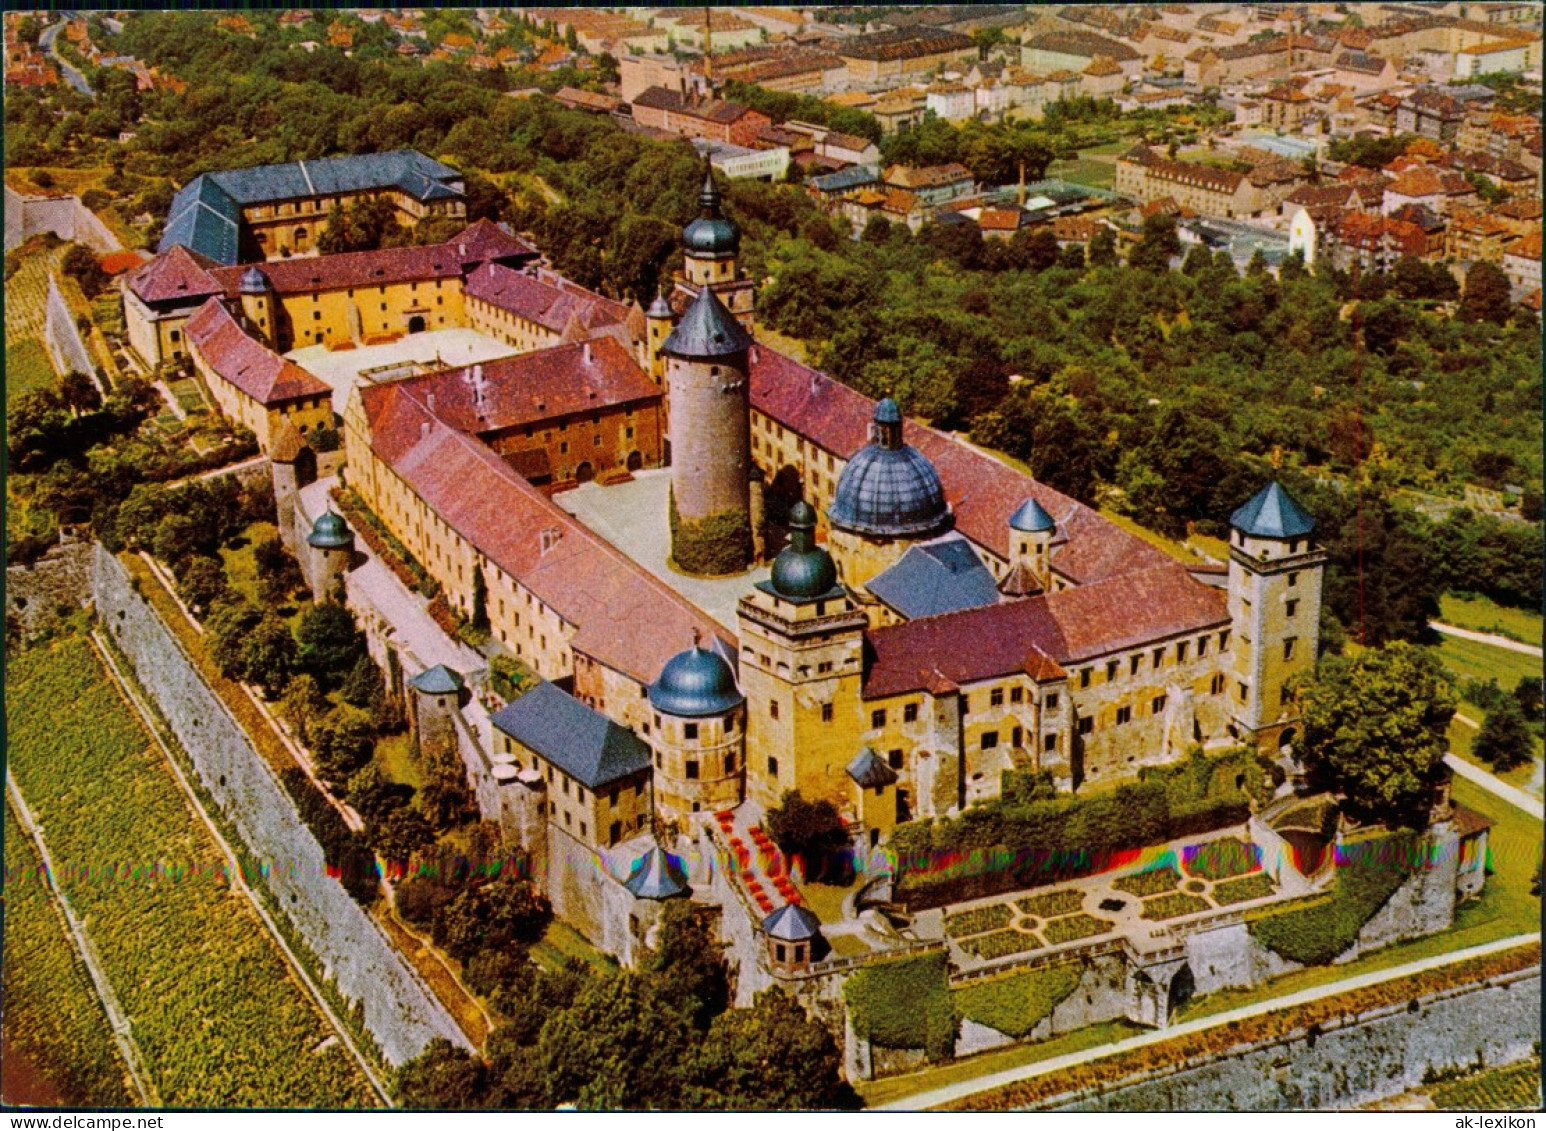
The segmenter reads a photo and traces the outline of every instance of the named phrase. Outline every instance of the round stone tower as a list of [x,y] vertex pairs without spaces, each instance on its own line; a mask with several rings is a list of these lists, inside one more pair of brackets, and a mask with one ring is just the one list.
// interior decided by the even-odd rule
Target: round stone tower
[[327,509],[315,522],[306,542],[312,548],[310,576],[315,604],[321,604],[343,587],[343,579],[351,564],[354,551],[354,536],[344,519],[333,511]]
[[751,456],[748,352],[753,340],[708,286],[703,288],[662,346],[665,362],[671,448],[673,509],[671,519],[672,557],[685,573],[726,574],[744,570],[751,558],[750,501]]
[[657,813],[664,819],[679,819],[696,812],[712,812],[737,806],[743,800],[745,764],[745,702],[726,659],[695,642],[692,647],[669,660],[647,692],[653,713],[648,736],[655,756],[654,794]]

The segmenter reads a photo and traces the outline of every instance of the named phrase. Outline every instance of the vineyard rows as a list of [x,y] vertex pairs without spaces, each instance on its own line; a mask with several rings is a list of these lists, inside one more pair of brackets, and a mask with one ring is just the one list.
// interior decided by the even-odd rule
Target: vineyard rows
[[67,1104],[85,1106],[127,1106],[133,1102],[122,1063],[114,1049],[107,1020],[54,905],[36,851],[7,806],[4,813],[5,914],[3,991],[5,1036],[8,1048],[37,1072]]
[[7,345],[22,339],[41,339],[43,334],[48,280],[51,271],[57,273],[66,248],[62,246],[45,252],[28,254],[23,257],[21,269],[5,283],[5,320]]
[[86,924],[106,975],[132,1020],[137,1041],[164,1102],[173,1106],[369,1106],[370,1087],[296,983],[250,906],[228,881],[220,852],[197,820],[126,703],[110,684],[85,639],[72,637],[12,657],[6,688],[10,767],[41,824],[58,870],[58,880]]

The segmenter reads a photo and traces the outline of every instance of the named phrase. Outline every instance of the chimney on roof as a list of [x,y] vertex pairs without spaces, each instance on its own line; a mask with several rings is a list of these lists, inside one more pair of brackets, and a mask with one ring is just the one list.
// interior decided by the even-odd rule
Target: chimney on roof
[[592,364],[593,358],[591,345],[588,341],[583,344],[583,360],[586,365]]
[[434,412],[436,408],[435,398],[435,394],[431,392],[427,394],[427,406],[430,412]]
[[427,421],[421,421],[420,428],[420,436],[421,440],[427,440],[429,437],[431,424]]
[[757,364],[759,359],[757,347],[753,345],[750,350],[749,358],[752,363]]

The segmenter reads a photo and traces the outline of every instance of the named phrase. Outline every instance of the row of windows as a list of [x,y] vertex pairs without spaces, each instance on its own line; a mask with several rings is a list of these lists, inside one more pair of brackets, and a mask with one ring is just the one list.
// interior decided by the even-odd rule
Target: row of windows
[[[1105,663],[1105,682],[1113,682],[1120,676],[1121,660],[1113,659]],[[1175,646],[1175,664],[1182,664],[1188,661],[1191,641],[1180,641]],[[1151,649],[1152,669],[1159,670],[1163,665],[1168,649],[1163,645]],[[1140,652],[1128,657],[1128,674],[1135,677],[1142,669],[1144,653]],[[1211,636],[1203,636],[1196,640],[1198,659],[1208,655]],[[1088,688],[1091,684],[1093,668],[1084,668],[1079,671],[1080,688]],[[1218,632],[1218,651],[1223,652],[1229,648],[1230,629]]]

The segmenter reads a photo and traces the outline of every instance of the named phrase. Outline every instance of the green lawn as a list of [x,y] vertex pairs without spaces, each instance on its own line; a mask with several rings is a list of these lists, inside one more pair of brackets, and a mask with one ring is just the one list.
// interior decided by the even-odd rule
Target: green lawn
[[385,736],[377,740],[375,748],[375,758],[382,772],[392,781],[411,786],[416,792],[422,789],[424,784],[422,769],[413,755],[411,735],[404,733]]
[[1532,656],[1483,643],[1454,637],[1445,637],[1435,648],[1442,663],[1456,676],[1484,681],[1489,678],[1495,679],[1501,688],[1511,691],[1525,676],[1539,678],[1542,673],[1542,661]]
[[825,923],[839,922],[843,917],[842,906],[843,901],[854,889],[854,885],[843,887],[812,882],[800,885],[800,891],[808,907]]
[[58,380],[49,357],[41,343],[34,339],[24,338],[7,345],[5,355],[5,382],[7,403],[23,392],[28,390],[53,387]]
[[[263,521],[251,524],[226,546],[221,547],[219,551],[231,589],[251,601],[260,608],[269,609],[270,605],[259,597],[256,566],[254,555],[256,544],[278,536],[278,528],[274,523]],[[301,614],[310,604],[310,597],[303,590],[282,604],[273,608],[293,629]]]
[[1082,154],[1076,161],[1054,161],[1048,168],[1046,177],[1096,188],[1109,189],[1113,186],[1115,178],[1115,163],[1110,161],[1090,160]]
[[[1472,746],[1478,731],[1455,719],[1451,724],[1449,732],[1450,750],[1460,758],[1493,774],[1508,784],[1521,789],[1526,789],[1534,773],[1534,763],[1528,762],[1505,772],[1500,773],[1472,753]],[[1462,709],[1467,715],[1481,721],[1482,712],[1472,705],[1462,703]],[[1540,739],[1535,739],[1533,746],[1536,760],[1542,756],[1542,745]]]
[[617,970],[616,960],[599,950],[573,928],[555,917],[550,923],[542,939],[532,946],[532,956],[543,966],[554,971],[562,969],[567,958],[578,958],[597,971],[606,973]]
[[1446,593],[1440,600],[1442,621],[1447,624],[1475,631],[1502,635],[1537,646],[1541,643],[1543,631],[1543,618],[1539,612],[1505,607],[1481,596],[1461,596]]

